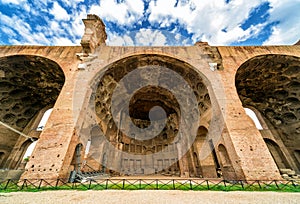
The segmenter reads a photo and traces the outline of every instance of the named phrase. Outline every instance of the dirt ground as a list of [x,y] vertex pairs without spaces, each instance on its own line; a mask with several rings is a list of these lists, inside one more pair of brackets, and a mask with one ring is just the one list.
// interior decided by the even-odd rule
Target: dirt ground
[[267,203],[288,203],[286,204],[300,203],[300,193],[261,192],[225,192],[203,191],[181,191],[173,190],[169,191],[165,190],[137,190],[133,191],[117,190],[93,191],[94,190],[84,191],[61,191],[25,192],[0,193],[0,204],[12,204],[43,203],[52,204],[65,203],[69,204],[78,203],[103,203],[107,204],[116,203],[120,204],[127,203],[145,203],[149,204],[153,203],[168,204],[186,203],[190,204],[197,203],[210,203],[214,204],[225,203],[235,204],[240,203],[258,203],[262,204]]

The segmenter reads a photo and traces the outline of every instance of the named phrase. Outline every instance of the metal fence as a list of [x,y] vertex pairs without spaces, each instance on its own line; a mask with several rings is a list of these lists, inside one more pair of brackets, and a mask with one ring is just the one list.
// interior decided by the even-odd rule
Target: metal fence
[[212,190],[235,191],[239,190],[260,191],[293,191],[300,192],[300,184],[294,181],[280,180],[265,181],[259,180],[251,181],[235,180],[235,181],[207,179],[98,179],[96,180],[92,179],[82,182],[77,182],[71,183],[64,179],[49,180],[45,179],[41,179],[29,180],[25,179],[23,180],[8,180],[0,182],[0,191],[28,191],[51,190],[104,190],[108,189],[131,190]]

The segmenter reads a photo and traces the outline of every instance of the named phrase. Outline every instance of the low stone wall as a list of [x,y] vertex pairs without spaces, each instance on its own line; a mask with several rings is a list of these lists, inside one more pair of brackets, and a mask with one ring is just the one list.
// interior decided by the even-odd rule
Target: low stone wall
[[11,179],[14,180],[18,180],[24,172],[24,170],[4,170],[0,169],[0,182],[4,181],[5,180]]

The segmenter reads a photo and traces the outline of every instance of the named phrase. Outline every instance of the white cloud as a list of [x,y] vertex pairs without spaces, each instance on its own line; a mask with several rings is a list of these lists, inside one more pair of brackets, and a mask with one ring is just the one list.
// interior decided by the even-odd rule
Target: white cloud
[[10,17],[5,15],[0,12],[0,16],[1,20],[4,24],[8,25],[10,29],[14,30],[15,33],[19,35],[22,40],[18,40],[13,38],[7,40],[11,43],[16,44],[42,44],[50,44],[50,42],[48,38],[42,33],[33,33],[30,24],[29,24],[25,22],[17,16],[13,15],[15,16]]
[[[14,7],[19,7],[16,11],[12,11],[11,17],[5,15],[0,12],[0,26],[3,36],[9,36],[9,43],[27,44],[64,45],[79,44],[84,31],[84,26],[82,21],[88,13],[96,14],[106,22],[113,22],[122,28],[131,28],[135,24],[141,24],[145,13],[149,15],[149,22],[154,26],[160,25],[161,28],[168,28],[173,23],[180,22],[170,33],[174,35],[169,35],[165,31],[158,31],[146,29],[136,30],[131,33],[120,34],[108,27],[107,28],[109,45],[165,45],[173,37],[179,44],[190,43],[189,39],[181,36],[179,27],[184,27],[191,35],[194,42],[198,40],[206,41],[212,45],[227,45],[236,42],[240,42],[259,35],[267,25],[273,22],[280,22],[272,27],[272,34],[264,44],[292,44],[298,41],[300,37],[299,31],[300,29],[300,0],[254,0],[250,1],[244,0],[232,0],[227,4],[222,0],[181,0],[177,3],[177,0],[156,0],[149,1],[149,7],[147,11],[144,11],[144,2],[141,0],[125,0],[118,4],[115,0],[101,0],[100,3],[91,5],[84,4],[84,0],[62,0],[58,1],[48,0],[43,1],[35,0],[30,1],[24,0],[0,0],[4,4],[13,4]],[[240,27],[249,17],[252,10],[265,2],[270,2],[271,9],[269,10],[270,18],[265,22],[248,28],[244,30]],[[176,3],[178,7],[173,7]],[[36,20],[36,23],[31,23]],[[54,19],[50,16],[53,15]]]
[[162,46],[166,45],[167,41],[167,38],[161,31],[157,30],[145,29],[141,29],[135,33],[131,33],[130,36],[128,33],[122,36],[120,36],[116,33],[109,33],[108,36],[107,44],[110,46]]
[[227,32],[219,31],[217,32],[215,36],[209,36],[207,39],[205,33],[203,36],[204,41],[209,41],[207,42],[214,40],[212,41],[220,42],[223,44],[228,44],[232,42],[239,42],[244,41],[251,37],[252,36],[254,36],[260,32],[262,30],[258,28],[263,28],[260,26],[256,26],[258,27],[251,26],[250,28],[244,31],[242,28],[238,27],[236,27]]
[[9,4],[9,3],[18,5],[22,4],[28,0],[2,0],[0,1],[4,4]]
[[130,25],[136,21],[141,18],[143,18],[144,6],[144,2],[141,0],[125,0],[125,1],[121,3],[117,3],[116,1],[108,0],[101,0],[99,5],[92,5],[90,11],[89,9],[89,13],[99,15],[100,18],[105,19],[107,20],[105,21],[112,21],[117,23],[121,25]]
[[82,5],[83,6],[79,6],[77,10],[73,13],[72,17],[73,21],[71,26],[69,26],[70,30],[69,32],[75,37],[76,36],[80,38],[81,38],[84,33],[84,25],[82,21],[83,18],[84,20],[87,16],[87,10],[86,6]]
[[16,32],[11,29],[11,28],[4,26],[5,27],[1,27],[1,30],[5,33],[10,37],[16,37],[17,36]]
[[70,46],[75,44],[68,38],[64,37],[55,37],[53,38],[52,39],[52,44],[56,45],[60,45],[60,46],[64,45],[65,46]]
[[67,21],[71,18],[70,17],[67,11],[62,7],[61,6],[59,3],[55,2],[54,1],[52,9],[50,10],[50,14],[52,14],[53,15],[55,19],[60,21],[61,20]]
[[35,5],[33,6],[31,6],[31,10],[30,11],[32,15],[39,16],[41,13],[42,12],[48,13],[49,12],[48,9],[47,4],[48,6],[48,1],[52,1],[50,0],[46,0],[42,1],[38,0],[31,0],[33,1],[31,5]]
[[[156,4],[153,0],[150,4],[149,9],[151,13],[148,20],[152,23],[158,23],[162,26],[167,26],[172,22],[178,21],[183,26],[191,33],[193,33],[193,40],[196,41],[200,39],[203,40],[207,40],[211,45],[216,44],[220,45],[229,44],[233,42],[248,38],[256,34],[258,30],[252,27],[246,30],[240,28],[241,24],[248,18],[251,11],[253,9],[260,5],[265,0],[255,0],[251,1],[243,0],[232,0],[229,4],[225,4],[225,1],[213,0],[206,1],[198,0],[191,0],[189,3],[179,4],[175,7],[176,0],[169,1],[161,0],[157,0]],[[226,27],[227,32],[221,31]]]
[[[66,10],[58,3],[54,2],[52,7],[48,11],[47,4],[52,0],[47,0],[43,3],[37,4],[38,8],[30,8],[29,13],[24,13],[14,14],[11,16],[5,15],[0,12],[1,25],[1,32],[5,33],[8,37],[7,41],[12,44],[23,44],[46,45],[74,45],[74,42],[79,43],[84,30],[84,27],[82,22],[82,18],[86,18],[86,10],[79,8],[85,8],[85,6],[80,6],[77,8],[69,11],[74,12],[74,15],[70,16]],[[33,15],[38,15],[38,19],[37,23],[33,24],[27,21],[30,16],[34,19]],[[46,12],[54,14],[54,19],[50,20],[48,15],[41,15],[41,12]],[[72,22],[69,23],[65,23],[69,20]],[[28,8],[22,8],[28,11]],[[77,3],[81,1],[82,0],[77,0]],[[77,32],[80,30],[79,35]]]
[[128,10],[129,10],[133,13],[135,13],[139,15],[140,16],[142,16],[144,9],[144,2],[140,0],[128,0],[124,3],[128,6]]
[[62,1],[64,6],[65,6],[65,5],[69,7],[73,7],[74,8],[75,7],[80,3],[84,2],[84,0],[61,0]]
[[60,26],[58,22],[54,21],[50,23],[50,26],[51,30],[55,31],[56,32],[60,30]]
[[142,29],[135,35],[136,43],[137,45],[148,46],[162,46],[166,44],[166,38],[161,31],[148,29]]
[[264,45],[270,45],[289,44],[293,44],[297,42],[300,38],[300,4],[300,0],[288,0],[284,1],[274,0],[270,0],[272,9],[271,8],[270,15],[270,21],[273,22],[280,22],[278,25],[274,26],[272,30],[272,34],[269,39],[265,42],[264,41]]
[[107,44],[111,46],[134,46],[134,42],[132,38],[129,35],[119,36],[115,34],[110,34],[109,37],[108,41],[107,39]]

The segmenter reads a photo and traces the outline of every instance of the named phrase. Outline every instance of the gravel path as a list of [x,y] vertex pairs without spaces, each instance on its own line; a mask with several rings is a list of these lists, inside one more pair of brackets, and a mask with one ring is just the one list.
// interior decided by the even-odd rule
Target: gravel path
[[220,203],[228,203],[232,204],[243,203],[284,203],[293,204],[300,203],[300,193],[261,192],[225,192],[203,191],[182,191],[170,190],[172,191],[162,190],[157,191],[151,190],[136,190],[134,191],[116,190],[94,191],[91,190],[87,191],[54,191],[32,192],[24,192],[0,193],[0,204],[16,204],[39,203],[55,204],[64,203],[68,204],[79,203],[103,203],[107,204],[114,203],[120,204],[127,203],[145,203],[149,204],[154,203],[167,204],[188,203],[186,204],[201,203],[211,203],[215,204]]

